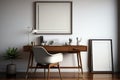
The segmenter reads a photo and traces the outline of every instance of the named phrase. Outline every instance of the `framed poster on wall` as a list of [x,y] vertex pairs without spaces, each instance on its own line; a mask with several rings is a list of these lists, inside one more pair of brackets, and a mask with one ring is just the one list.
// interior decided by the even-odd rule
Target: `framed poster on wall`
[[113,58],[112,43],[112,39],[90,39],[89,42],[90,46],[89,44],[90,48],[91,60],[91,72],[96,73],[112,73],[113,71]]
[[37,33],[42,34],[72,34],[72,2],[70,1],[37,1],[36,3],[35,1],[36,15],[36,29],[38,30]]

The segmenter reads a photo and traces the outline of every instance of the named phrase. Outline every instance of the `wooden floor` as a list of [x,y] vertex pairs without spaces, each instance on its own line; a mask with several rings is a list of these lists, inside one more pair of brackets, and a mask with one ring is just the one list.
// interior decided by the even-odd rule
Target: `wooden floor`
[[[83,76],[81,75],[78,76],[78,73],[62,73],[62,80],[120,80],[120,74],[98,74],[86,73],[85,72]],[[25,79],[25,74],[23,73],[17,73],[16,76],[6,76],[6,74],[4,73],[0,73],[0,80],[48,80],[43,78],[43,74],[41,73],[34,75],[36,74],[32,75],[34,74],[29,74],[29,75],[28,79]],[[59,75],[56,73],[51,73],[51,77],[50,80],[60,80]]]

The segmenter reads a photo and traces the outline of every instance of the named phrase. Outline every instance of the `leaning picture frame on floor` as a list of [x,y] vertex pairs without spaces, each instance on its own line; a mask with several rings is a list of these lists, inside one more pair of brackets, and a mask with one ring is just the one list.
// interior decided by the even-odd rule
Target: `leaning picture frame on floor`
[[112,73],[113,71],[113,56],[112,43],[112,39],[90,39],[89,42],[89,47],[90,49],[89,50],[91,58],[91,72],[94,73]]

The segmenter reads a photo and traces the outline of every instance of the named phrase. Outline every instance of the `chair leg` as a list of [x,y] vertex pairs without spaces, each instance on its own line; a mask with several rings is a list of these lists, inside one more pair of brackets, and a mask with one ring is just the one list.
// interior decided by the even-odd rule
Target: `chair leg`
[[58,67],[60,78],[62,80],[62,76],[61,75],[59,63],[58,62]]
[[50,76],[50,65],[48,65],[48,71],[47,80],[49,80]]
[[44,66],[44,80],[46,77],[46,70]]
[[37,63],[34,71],[34,73],[35,75],[38,65]]

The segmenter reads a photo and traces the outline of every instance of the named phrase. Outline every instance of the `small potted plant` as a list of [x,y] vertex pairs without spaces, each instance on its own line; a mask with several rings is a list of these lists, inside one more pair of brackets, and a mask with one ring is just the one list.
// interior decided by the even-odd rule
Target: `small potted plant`
[[14,64],[14,60],[19,58],[20,54],[19,56],[18,49],[13,47],[14,48],[8,48],[5,53],[4,57],[6,60],[10,60],[11,63],[7,65],[7,69],[6,72],[7,70],[7,75],[16,75],[16,64]]

